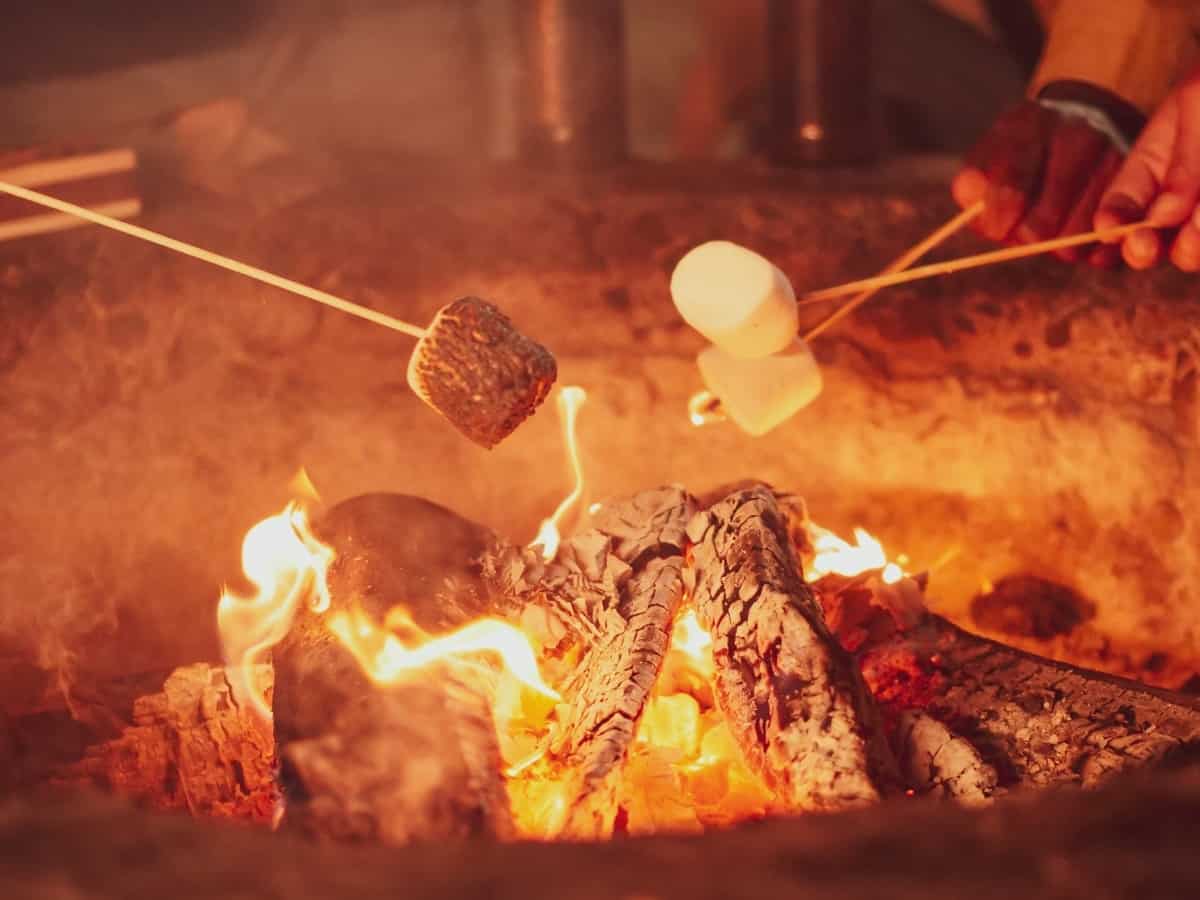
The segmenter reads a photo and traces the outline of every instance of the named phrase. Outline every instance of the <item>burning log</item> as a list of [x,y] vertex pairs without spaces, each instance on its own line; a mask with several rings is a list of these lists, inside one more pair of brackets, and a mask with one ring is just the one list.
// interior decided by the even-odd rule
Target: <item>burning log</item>
[[748,760],[792,807],[799,810],[831,810],[873,803],[892,788],[894,767],[873,701],[854,662],[828,631],[813,593],[804,582],[790,543],[785,516],[770,491],[760,486],[734,493],[695,517],[689,526],[695,582],[694,597],[701,622],[713,636],[717,699]]
[[[693,500],[679,488],[665,488],[636,495],[625,501],[604,506],[594,517],[595,534],[605,536],[604,553],[627,566],[596,623],[601,629],[565,691],[571,707],[551,749],[552,757],[567,767],[570,776],[564,833],[576,837],[601,837],[611,835],[618,807],[621,770],[634,740],[636,728],[662,668],[676,614],[684,594],[683,572],[686,525],[694,509]],[[586,545],[593,537],[585,534],[579,543]]]
[[1043,659],[973,636],[932,615],[918,627],[908,630],[887,646],[878,647],[863,664],[869,680],[885,685],[899,673],[893,667],[899,653],[911,660],[924,660],[931,676],[942,683],[925,710],[966,737],[1001,774],[1001,784],[1037,787],[1076,782],[1091,788],[1124,771],[1159,765],[1186,753],[1200,754],[1200,702],[1129,681]]
[[[284,605],[249,603],[259,613],[296,615],[275,655],[274,722],[289,828],[309,835],[396,844],[474,836],[505,838],[517,832],[579,837],[728,823],[775,810],[829,810],[871,803],[904,780],[915,791],[979,805],[1015,787],[1074,784],[1095,788],[1117,773],[1183,758],[1200,746],[1200,703],[1030,656],[959,631],[924,610],[921,581],[891,565],[845,577],[815,563],[827,534],[809,524],[801,501],[752,484],[703,509],[681,488],[664,488],[596,508],[592,527],[557,547],[519,549],[434,503],[396,495],[368,495],[339,504],[308,531],[305,516],[285,513],[248,545],[273,534],[283,573],[261,585],[263,597]],[[266,819],[272,810],[270,736],[236,703],[223,674],[198,665],[173,675],[162,694],[136,701],[134,727],[56,773],[54,781],[103,785],[163,807]],[[501,652],[495,644],[459,640],[465,634],[497,615],[541,630],[542,662],[556,669],[564,703],[541,702],[513,731],[504,676],[483,665],[415,651],[458,641],[456,653]],[[324,606],[294,602],[306,580],[303,559],[321,562]],[[700,669],[685,662],[712,640]],[[776,795],[773,799],[742,761],[762,775]],[[528,796],[547,800],[531,819]],[[244,635],[247,647],[275,629]],[[690,582],[695,609],[682,608]]]
[[[166,680],[161,692],[136,699],[133,704],[133,721],[117,738],[90,746],[82,758],[53,772],[48,779],[53,784],[97,787],[113,791],[160,809],[185,809],[196,815],[237,818],[269,823],[278,799],[274,781],[274,753],[271,733],[235,702],[223,669],[201,663],[175,670]],[[256,670],[259,690],[270,693],[272,672],[268,666]]]
[[983,760],[978,750],[968,741],[954,734],[942,723],[927,714],[911,711],[901,715],[895,741],[902,776],[922,794],[935,794],[965,805],[983,805],[989,803],[998,784],[998,776],[994,768]]
[[694,500],[679,487],[664,487],[603,505],[593,511],[592,527],[557,547],[552,561],[541,561],[533,551],[502,550],[487,566],[497,589],[525,612],[522,620],[544,631],[544,641],[561,654],[573,648],[581,657],[563,689],[565,701],[539,774],[561,781],[560,807],[539,825],[544,832],[579,838],[611,836],[618,811],[621,776],[641,718],[660,673],[671,636],[671,626],[684,595],[683,571],[686,523],[695,510]]
[[368,631],[367,642],[385,639],[383,625],[391,608],[401,602],[417,622],[437,631],[476,617],[483,604],[477,561],[492,538],[488,532],[427,501],[395,495],[370,495],[349,500],[333,509],[314,529],[340,553],[328,576],[330,607],[325,616],[304,609],[274,653],[276,684],[274,718],[286,805],[285,826],[307,834],[345,840],[397,843],[477,836],[510,837],[512,827],[494,721],[484,684],[447,665],[426,667],[401,682],[377,683],[329,625],[340,614],[351,629]]
[[303,685],[318,680],[344,680],[341,691],[322,691],[325,697],[336,697],[337,709],[326,712],[326,724],[319,733],[280,740],[281,779],[286,801],[284,826],[311,836],[348,841],[394,844],[476,837],[508,838],[513,834],[491,706],[476,685],[460,679],[449,668],[429,667],[418,682],[386,686],[372,685],[342,648],[333,648],[333,655],[348,657],[340,667],[327,655],[323,661],[311,644],[307,649],[310,667],[289,660],[300,654],[288,653],[279,670]]
[[[505,546],[494,532],[423,498],[397,494],[375,493],[348,499],[327,510],[313,525],[315,535],[335,553],[326,579],[334,607],[360,603],[363,610],[382,621],[393,607],[402,603],[418,626],[431,633],[442,633],[479,617],[507,612],[499,607],[504,595],[494,592],[484,576],[483,559],[495,556],[496,548]],[[311,628],[319,624],[307,619],[294,627]]]
[[1186,755],[1200,753],[1200,703],[1193,698],[1027,654],[968,633],[921,608],[914,616],[909,598],[897,603],[899,593],[909,593],[915,582],[886,586],[873,575],[849,579],[830,575],[814,583],[819,600],[840,641],[852,651],[889,726],[896,731],[909,772],[917,761],[930,777],[916,779],[956,796],[987,797],[993,790],[1073,784],[1095,788],[1119,773],[1161,765]]

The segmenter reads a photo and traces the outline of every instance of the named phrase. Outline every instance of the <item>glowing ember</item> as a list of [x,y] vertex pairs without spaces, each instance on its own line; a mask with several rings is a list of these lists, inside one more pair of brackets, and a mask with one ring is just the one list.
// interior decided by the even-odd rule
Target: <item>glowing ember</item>
[[559,392],[557,406],[563,431],[564,441],[574,481],[574,488],[560,503],[550,517],[542,522],[536,537],[530,544],[531,548],[540,547],[543,558],[549,561],[555,557],[561,541],[560,529],[564,518],[583,496],[585,481],[577,440],[577,414],[587,398],[586,392],[578,386],[565,386]]
[[693,425],[698,427],[723,422],[727,420],[719,398],[707,391],[699,391],[690,398],[688,406],[689,419]]
[[307,600],[314,612],[323,612],[330,604],[326,575],[334,553],[312,535],[306,511],[293,501],[280,513],[256,524],[246,534],[242,549],[242,567],[255,592],[243,598],[227,588],[222,592],[217,609],[218,626],[235,696],[265,721],[271,721],[271,710],[254,686],[253,668],[270,648],[286,636],[301,602]]
[[677,618],[674,624],[672,639],[672,648],[686,654],[694,664],[711,669],[711,652],[712,638],[700,625],[694,610],[688,609]]
[[662,830],[691,831],[762,816],[773,810],[774,798],[758,776],[749,770],[721,714],[714,706],[711,687],[714,674],[711,636],[702,628],[693,609],[685,608],[675,620],[670,650],[654,694],[638,727],[635,748],[626,773],[626,800],[630,833],[651,833]]

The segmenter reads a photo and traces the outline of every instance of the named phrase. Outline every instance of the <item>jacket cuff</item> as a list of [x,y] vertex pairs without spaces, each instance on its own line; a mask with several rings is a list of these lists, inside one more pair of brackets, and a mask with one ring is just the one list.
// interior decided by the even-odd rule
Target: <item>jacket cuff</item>
[[1075,114],[1086,119],[1098,130],[1108,135],[1118,147],[1125,151],[1134,143],[1146,124],[1147,118],[1142,111],[1111,91],[1086,82],[1069,80],[1049,82],[1037,92],[1036,99],[1045,106],[1056,109],[1067,115]]

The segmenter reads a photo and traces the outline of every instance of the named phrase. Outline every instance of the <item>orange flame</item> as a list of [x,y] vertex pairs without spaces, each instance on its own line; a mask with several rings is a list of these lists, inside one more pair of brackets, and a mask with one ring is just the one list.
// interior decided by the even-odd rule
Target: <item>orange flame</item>
[[766,814],[775,806],[772,793],[748,767],[722,715],[713,705],[712,686],[715,673],[712,656],[712,638],[700,623],[694,609],[685,606],[674,622],[671,643],[657,687],[638,725],[635,748],[626,770],[625,802],[630,833],[652,833],[658,831],[697,831],[708,825],[723,825]]
[[559,391],[557,403],[566,448],[574,482],[574,488],[560,503],[551,516],[541,523],[537,535],[529,545],[531,549],[540,547],[543,558],[548,561],[554,558],[561,542],[561,527],[563,519],[582,498],[585,487],[585,479],[577,439],[577,422],[579,410],[587,399],[587,393],[579,386],[565,386]]
[[701,626],[694,609],[688,609],[676,618],[673,629],[671,647],[686,655],[693,665],[705,670],[711,670],[712,664],[711,652],[712,638]]
[[[339,611],[330,616],[328,623],[330,629],[356,658],[367,676],[380,685],[395,683],[436,662],[482,654],[494,654],[501,659],[507,671],[523,686],[555,702],[561,698],[541,677],[535,654],[527,637],[517,628],[496,619],[476,620],[451,633],[437,637],[426,636],[402,608],[393,608],[383,627],[378,626],[362,611]],[[414,637],[408,644],[400,638],[398,631]]]
[[810,536],[816,553],[808,574],[810,580],[816,580],[831,573],[851,577],[869,571],[879,571],[881,580],[886,584],[898,583],[906,574],[898,563],[889,561],[880,542],[864,529],[854,528],[855,543],[851,544],[831,531],[809,523]]
[[258,523],[247,532],[242,545],[242,565],[244,573],[256,590],[243,598],[227,588],[222,591],[217,610],[218,627],[233,690],[238,701],[247,705],[265,722],[271,722],[271,710],[255,686],[253,671],[266,652],[286,636],[301,603],[307,598],[314,612],[323,612],[330,604],[326,575],[334,555],[332,550],[315,538],[311,531],[306,511],[296,502],[292,502],[280,513]]
[[[269,649],[285,638],[303,601],[318,616],[328,613],[332,604],[326,576],[336,554],[313,535],[306,510],[295,500],[279,513],[254,525],[244,536],[241,565],[255,591],[244,597],[224,588],[217,607],[218,627],[235,696],[268,724],[272,718],[270,707],[255,686],[254,669]],[[327,625],[355,657],[369,678],[380,683],[392,683],[436,661],[491,654],[499,658],[506,673],[526,692],[539,696],[548,705],[560,697],[541,677],[534,648],[522,632],[500,620],[477,620],[448,635],[432,638],[419,629],[403,607],[394,607],[381,627],[360,611],[338,611],[328,616]],[[316,498],[316,493],[303,471],[292,484],[295,491]]]

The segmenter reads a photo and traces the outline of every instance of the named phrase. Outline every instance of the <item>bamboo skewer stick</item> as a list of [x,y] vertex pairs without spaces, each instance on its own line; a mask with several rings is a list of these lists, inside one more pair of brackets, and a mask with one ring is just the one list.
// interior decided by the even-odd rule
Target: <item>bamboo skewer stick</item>
[[1123,237],[1138,230],[1153,226],[1146,222],[1137,222],[1108,229],[1078,234],[1027,245],[1002,249],[889,274],[884,274],[812,292],[798,300],[798,304],[805,305],[823,302],[860,291],[874,290],[974,268],[1005,262],[1076,246]]
[[289,279],[158,233],[14,184],[0,181],[0,192],[110,229],[211,264],[314,301],[385,327],[420,339],[426,335],[426,329],[420,327]]
[[[881,272],[882,276],[906,270],[927,253],[964,228],[977,218],[984,210],[983,200],[963,210],[895,260]],[[871,287],[863,291],[820,322],[803,335],[803,340],[807,342],[816,338],[870,299],[879,291],[880,287]]]

